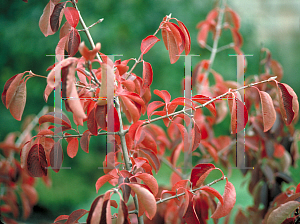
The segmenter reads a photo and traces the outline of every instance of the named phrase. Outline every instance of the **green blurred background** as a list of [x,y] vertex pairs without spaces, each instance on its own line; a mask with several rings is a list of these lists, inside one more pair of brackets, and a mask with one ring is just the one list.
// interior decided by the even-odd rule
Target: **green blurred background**
[[[208,12],[213,8],[215,1],[207,0],[143,0],[101,1],[79,0],[78,6],[85,21],[88,26],[103,17],[103,22],[90,29],[94,41],[102,44],[101,52],[108,54],[122,54],[121,59],[137,58],[140,53],[140,46],[141,40],[155,32],[163,18],[170,13],[185,24],[190,33],[192,42],[191,53],[202,56],[193,58],[193,66],[201,59],[209,58],[210,52],[199,47],[196,40],[197,34],[196,26],[199,21],[204,20]],[[276,1],[261,1],[229,0],[228,4],[241,15],[241,33],[244,38],[244,44],[242,48],[245,54],[253,54],[253,57],[247,57],[248,65],[246,75],[258,74],[259,55],[261,44],[271,50],[273,58],[277,60],[282,64],[284,71],[283,81],[291,86],[300,95],[300,82],[298,78],[300,65],[299,60],[299,9],[299,2],[295,1],[282,2]],[[54,63],[54,57],[45,56],[53,54],[59,39],[58,33],[45,38],[38,26],[39,19],[48,1],[41,0],[31,0],[27,3],[19,1],[2,1],[0,12],[0,80],[1,92],[6,81],[15,74],[30,70],[39,75],[47,76],[46,68]],[[50,172],[52,180],[52,187],[48,188],[38,179],[37,184],[39,202],[33,215],[28,222],[34,223],[38,219],[52,220],[60,214],[70,214],[73,210],[81,208],[89,209],[93,199],[97,196],[95,190],[95,181],[104,173],[97,168],[102,165],[106,144],[106,137],[92,137],[90,147],[90,153],[86,154],[80,148],[77,157],[70,159],[65,152],[63,166],[72,168],[71,170],[63,169],[58,173]],[[178,62],[172,66],[169,61],[169,57],[162,41],[159,41],[143,58],[152,64],[154,75],[154,81],[151,89],[166,89],[171,93],[172,99],[181,96],[181,82],[184,75],[184,59],[180,58]],[[27,82],[27,101],[23,117],[33,114],[37,114],[45,104],[42,94],[46,85],[45,79],[33,78]],[[227,80],[234,80],[236,76],[236,62],[234,57],[229,57],[228,54],[234,54],[234,50],[227,50],[218,54],[213,67],[218,72]],[[10,132],[21,130],[22,122],[16,121],[2,103],[0,104],[1,116],[0,142]],[[244,187],[239,187],[241,178],[240,172],[235,170],[231,178],[237,190],[237,204],[244,206],[253,203]],[[167,185],[171,171],[163,166],[157,178],[160,184]],[[231,36],[229,32],[224,32],[219,46],[231,43]],[[229,134],[229,124],[225,122],[220,128]],[[216,185],[222,194],[225,185],[221,183]],[[140,64],[134,71],[137,75],[141,75]],[[53,93],[48,102],[49,107],[53,105]],[[83,32],[80,37],[89,45]],[[111,186],[103,186],[103,192]],[[157,100],[156,96],[152,94],[152,100]],[[208,44],[212,44],[211,35]],[[157,37],[162,39],[160,32]]]

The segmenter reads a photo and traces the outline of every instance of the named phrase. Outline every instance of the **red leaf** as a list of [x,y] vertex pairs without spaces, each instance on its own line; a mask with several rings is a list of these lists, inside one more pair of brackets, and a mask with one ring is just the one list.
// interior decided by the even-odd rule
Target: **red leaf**
[[60,143],[58,140],[53,146],[50,152],[50,164],[53,171],[57,172],[59,171],[61,166],[62,166],[63,158],[63,151]]
[[231,18],[234,26],[237,30],[238,29],[240,28],[240,18],[238,14],[230,8],[228,7],[227,6],[226,11],[227,11],[231,14]]
[[67,116],[62,113],[56,112],[50,112],[44,115],[39,118],[39,123],[40,125],[46,122],[49,122],[57,124],[71,128],[71,123]]
[[202,190],[206,191],[212,194],[217,197],[222,205],[224,204],[223,198],[218,191],[215,190],[215,189],[208,186],[205,186],[201,187],[201,191]]
[[91,134],[89,130],[86,130],[83,134],[80,141],[80,145],[83,151],[85,151],[87,154],[89,151],[89,142]]
[[299,193],[300,191],[300,183],[299,183],[296,188],[296,189],[295,193]]
[[199,32],[198,33],[197,39],[199,44],[201,45],[199,46],[203,48],[205,47],[208,34],[209,30],[209,25],[208,23],[204,23],[201,28]]
[[182,141],[184,141],[184,151],[189,151],[190,147],[190,138],[185,127],[183,125],[176,122],[171,121],[173,122],[171,123],[173,123],[178,127],[182,137]]
[[141,52],[142,54],[146,54],[154,45],[156,43],[161,40],[159,39],[155,36],[151,35],[149,35],[149,36],[142,40],[141,47]]
[[285,152],[286,151],[284,146],[283,145],[278,143],[274,143],[274,151],[273,156],[280,159],[281,158],[284,156]]
[[151,175],[147,173],[138,173],[133,176],[136,177],[142,180],[143,180],[144,184],[148,186],[152,192],[154,196],[156,196],[158,192],[158,185],[156,179]]
[[271,129],[276,120],[276,112],[273,103],[272,99],[268,93],[263,91],[259,91],[260,96],[261,100],[262,108],[263,119],[264,127],[264,132],[265,132]]
[[[201,104],[203,104],[211,100],[209,97],[202,95],[196,95],[192,97],[192,100],[197,102]],[[211,103],[205,106],[216,118],[217,114],[214,102]]]
[[[192,184],[193,188],[199,187],[204,181],[210,172],[211,171],[216,168],[215,167],[213,164],[208,163],[206,164],[199,164],[195,166],[192,170],[190,180]],[[199,183],[198,185],[196,184]],[[200,180],[202,181],[199,181]]]
[[56,1],[49,0],[49,1],[45,8],[44,8],[42,16],[40,18],[39,22],[39,26],[41,31],[45,36],[46,37],[55,33],[55,32],[52,31],[50,24],[50,16],[51,16],[56,3],[60,2],[58,1],[60,0],[54,0]]
[[23,217],[24,220],[26,220],[29,216],[31,212],[31,207],[29,201],[29,200],[25,194],[24,193],[23,191],[20,195],[22,203]]
[[72,27],[76,28],[77,25],[79,21],[79,14],[77,10],[75,8],[71,7],[66,7],[65,11],[64,12],[66,18],[68,22]]
[[149,63],[145,61],[143,61],[143,88],[147,88],[152,84],[153,76],[153,71],[150,63]]
[[95,186],[96,186],[96,191],[98,194],[98,190],[107,182],[113,179],[115,179],[115,176],[109,174],[105,174],[107,175],[104,175],[99,178],[98,179]]
[[27,159],[26,161],[28,172],[32,177],[40,177],[45,176],[47,175],[47,171],[46,166],[47,168],[47,162],[45,152],[43,146],[40,144],[36,144],[32,146],[28,153]]
[[88,211],[84,209],[80,209],[73,211],[68,218],[68,219],[65,224],[73,224],[77,223],[78,220],[83,216],[88,213]]
[[[138,184],[126,184],[129,185],[131,188],[136,194],[138,198],[139,205],[143,206],[146,212],[146,215],[150,220],[155,216],[157,207],[156,205],[156,201],[154,195],[147,189]],[[142,209],[139,209],[138,217],[139,215],[139,217],[143,215],[143,213]]]
[[43,96],[46,103],[47,103],[49,95],[50,95],[54,88],[51,88],[47,83],[47,85],[44,92]]
[[300,202],[296,201],[290,201],[283,204],[282,204],[277,208],[272,211],[269,216],[267,220],[266,224],[279,224],[283,223],[284,220],[289,217],[290,214],[294,212],[294,210],[300,206]]
[[137,141],[140,139],[141,135],[141,125],[142,125],[144,121],[142,120],[140,120],[130,126],[129,129],[128,134],[132,140]]
[[131,223],[128,220],[128,214],[129,216],[128,209],[126,203],[122,200],[120,199],[119,207],[118,211],[117,224],[122,224]]
[[97,105],[96,108],[95,114],[95,118],[97,123],[100,127],[101,129],[106,130],[107,130],[107,124],[106,120],[107,110],[107,105]]
[[207,149],[209,153],[216,163],[218,163],[219,159],[216,149],[209,143],[205,141],[204,142],[203,140],[201,144]]
[[56,4],[50,17],[50,26],[53,32],[55,33],[59,29],[61,22],[64,10],[66,3],[67,2],[64,2]]
[[181,21],[177,20],[178,23],[180,28],[184,35],[185,39],[185,54],[188,55],[190,51],[191,43],[190,35],[187,28],[186,27]]
[[286,124],[286,125],[290,125],[294,118],[298,116],[299,108],[298,98],[297,96],[291,87],[286,84],[282,83],[277,83],[278,88],[279,100],[280,105],[280,109],[283,119]]
[[168,91],[164,90],[160,90],[162,91],[156,89],[152,92],[162,98],[165,102],[167,104],[170,102],[171,98],[171,96]]
[[147,113],[149,121],[151,118],[151,116],[153,112],[154,111],[160,107],[164,106],[166,104],[160,101],[154,101],[150,103],[147,107]]
[[68,144],[67,149],[67,153],[70,158],[74,158],[77,154],[78,150],[79,142],[77,138],[73,138]]
[[59,221],[68,219],[69,215],[61,215],[57,217],[54,221],[55,224],[58,220]]
[[71,27],[71,31],[69,32],[68,45],[68,46],[67,50],[71,58],[73,56],[77,53],[79,47],[80,41],[80,36],[78,30],[73,27]]
[[151,150],[143,148],[139,150],[139,153],[143,154],[142,155],[142,156],[147,158],[154,169],[156,173],[157,173],[160,167],[160,162],[158,158],[155,153]]
[[248,121],[248,112],[246,107],[241,101],[241,100],[234,96],[232,100],[232,98],[230,99],[228,95],[228,102],[231,113],[231,133],[234,134],[238,133],[239,132],[244,129]]
[[168,39],[168,45],[169,53],[170,63],[173,64],[178,60],[180,56],[179,56],[180,54],[178,48],[178,46],[172,32],[167,31]]
[[104,198],[104,195],[100,195],[94,200],[91,206],[87,220],[86,219],[87,224],[90,224],[99,223],[100,221],[102,210]]
[[64,59],[65,53],[64,55],[65,46],[67,42],[68,38],[68,36],[63,36],[65,37],[61,38],[57,45],[55,51],[55,53],[57,60],[61,61],[60,60]]
[[101,48],[101,44],[99,43],[98,42],[93,50],[90,50],[86,47],[84,42],[81,42],[78,49],[80,53],[85,59],[85,60],[90,61],[92,61],[95,57],[98,51],[100,51]]
[[11,100],[9,105],[9,109],[12,115],[15,119],[20,121],[25,107],[26,101],[26,82],[23,80],[22,79],[19,85],[16,90],[16,91]]
[[138,109],[134,103],[126,96],[120,96],[121,101],[123,105],[122,110],[123,108],[123,112],[127,115],[126,116],[129,122],[133,121],[133,123],[137,122],[138,121],[140,117],[140,113]]
[[188,224],[201,224],[195,212],[194,205],[193,205],[194,203],[192,199],[190,202],[189,200],[189,204],[185,213],[183,217],[184,221]]
[[36,189],[32,186],[28,184],[22,184],[21,188],[22,188],[23,191],[26,195],[29,200],[30,205],[33,206],[38,202],[38,195]]
[[224,192],[223,196],[224,204],[222,205],[219,200],[217,207],[215,211],[212,215],[211,218],[216,219],[223,217],[229,214],[233,207],[234,207],[236,200],[236,192],[234,187],[232,183],[228,181],[227,177],[226,179],[226,183]]

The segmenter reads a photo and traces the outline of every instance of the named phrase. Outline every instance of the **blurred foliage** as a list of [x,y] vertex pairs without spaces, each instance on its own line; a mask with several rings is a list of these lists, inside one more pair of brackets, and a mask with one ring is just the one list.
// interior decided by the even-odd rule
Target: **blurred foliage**
[[[101,51],[106,54],[119,54],[123,55],[120,59],[138,58],[140,51],[140,44],[142,39],[149,35],[153,34],[158,27],[164,16],[171,14],[184,23],[190,32],[192,43],[190,54],[200,54],[200,57],[193,57],[193,67],[199,60],[210,57],[210,52],[199,47],[196,40],[197,34],[196,26],[198,22],[204,19],[209,11],[213,8],[215,1],[207,0],[192,0],[188,1],[182,0],[128,0],[120,2],[112,1],[88,1],[79,0],[78,7],[88,27],[100,18],[104,18],[103,22],[89,29],[95,42],[101,42],[102,46]],[[39,19],[48,1],[30,0],[27,4],[19,0],[17,1],[2,1],[0,11],[0,22],[1,26],[0,39],[0,80],[1,92],[6,81],[15,74],[30,70],[39,75],[47,76],[46,69],[54,63],[54,57],[46,55],[53,55],[55,47],[59,39],[59,33],[45,38],[38,27]],[[51,177],[53,181],[53,187],[49,189],[45,187],[42,181],[38,181],[37,189],[40,197],[39,205],[44,213],[43,207],[52,211],[55,217],[61,214],[68,214],[76,208],[82,208],[80,203],[84,203],[88,210],[92,200],[96,197],[94,184],[98,177],[102,175],[102,171],[98,167],[102,165],[106,146],[105,140],[100,137],[93,137],[90,146],[90,153],[86,154],[80,149],[78,155],[72,160],[65,154],[63,167],[71,167],[71,170],[64,169],[57,173],[51,172]],[[182,95],[181,84],[184,75],[184,58],[180,58],[176,64],[170,65],[169,56],[161,40],[143,58],[152,64],[154,75],[154,82],[151,89],[167,89],[171,94],[173,99]],[[293,42],[295,52],[284,52],[284,46],[279,46],[275,39],[263,44],[267,47],[271,50],[274,59],[282,63],[285,73],[283,81],[289,83],[299,96],[300,90],[296,74],[299,70],[299,64],[296,56],[300,47],[298,42]],[[255,25],[248,20],[244,20],[241,14],[242,23],[241,32],[244,38],[243,51],[247,54],[253,54],[253,57],[247,57],[248,62],[247,75],[258,73],[260,45],[259,36],[255,30]],[[42,108],[45,103],[42,96],[46,83],[46,79],[34,78],[27,83],[27,102],[23,117],[32,114],[37,114]],[[226,50],[217,55],[213,68],[227,79],[235,80],[236,74],[236,62],[234,57],[228,57],[228,54],[235,54],[234,50]],[[0,136],[1,142],[9,132],[20,130],[21,122],[15,120],[1,102],[1,125]],[[231,42],[231,36],[228,32],[224,32],[221,38],[219,46],[225,45]],[[162,184],[168,184],[169,170],[163,169],[163,176],[157,180]],[[228,119],[217,128],[229,132]],[[141,64],[133,72],[141,76]],[[48,101],[48,105],[53,105],[53,93]],[[87,39],[82,32],[81,37],[89,47]],[[152,95],[152,100],[158,100],[157,95]],[[235,188],[239,190],[238,183]],[[157,38],[161,38],[160,32]],[[212,43],[211,39],[208,44]]]

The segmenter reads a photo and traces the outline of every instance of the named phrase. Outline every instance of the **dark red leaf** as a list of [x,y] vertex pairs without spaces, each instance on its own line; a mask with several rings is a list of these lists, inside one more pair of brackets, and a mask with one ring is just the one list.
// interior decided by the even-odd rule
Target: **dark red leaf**
[[153,73],[152,69],[151,64],[145,61],[143,61],[143,88],[148,88],[152,83],[153,77]]
[[86,221],[88,223],[86,224],[90,224],[99,223],[100,221],[102,210],[104,198],[104,195],[100,195],[94,200],[92,204]]
[[122,200],[120,199],[119,207],[118,211],[117,224],[124,224],[131,223],[128,220],[128,214],[129,216],[128,209],[126,203]]
[[89,142],[91,135],[90,131],[88,130],[86,130],[83,134],[80,140],[80,145],[83,151],[85,151],[87,154],[89,151]]
[[71,27],[71,31],[69,32],[68,45],[67,52],[69,53],[70,57],[74,56],[77,53],[80,42],[80,36],[78,30],[73,27]]
[[65,11],[64,12],[66,18],[68,22],[72,27],[76,28],[77,25],[79,21],[79,14],[77,10],[75,8],[71,7],[66,7]]
[[98,135],[98,128],[95,116],[95,112],[96,110],[94,107],[90,112],[88,116],[87,123],[88,130],[94,135],[96,135],[94,136]]
[[45,176],[47,175],[47,171],[46,166],[47,168],[47,162],[45,152],[43,146],[40,144],[36,144],[34,145],[33,145],[28,153],[27,160],[26,160],[28,172],[32,177],[40,177]]
[[78,220],[83,216],[88,213],[88,211],[84,209],[80,209],[73,211],[68,218],[68,219],[65,224],[73,224],[77,223]]
[[50,26],[53,32],[55,33],[59,29],[61,22],[64,10],[66,3],[67,2],[64,2],[56,4],[50,17]]
[[107,105],[97,105],[96,108],[95,114],[95,118],[97,123],[100,127],[101,129],[106,130],[107,130],[107,123],[106,119],[107,111]]
[[155,36],[151,35],[149,35],[149,36],[142,40],[141,47],[141,52],[142,54],[146,54],[154,45],[156,43],[161,40],[159,39]]
[[215,167],[213,164],[207,163],[205,164],[199,164],[195,166],[192,170],[190,180],[192,184],[193,188],[200,187],[197,185],[197,181],[198,183],[200,178],[202,180],[201,182],[203,183],[205,179],[208,175],[210,171],[211,171],[216,168]]
[[299,104],[297,95],[295,93],[291,87],[286,84],[282,83],[277,83],[278,88],[279,100],[280,105],[280,109],[284,122],[289,126],[294,119],[294,118],[298,116],[299,108]]

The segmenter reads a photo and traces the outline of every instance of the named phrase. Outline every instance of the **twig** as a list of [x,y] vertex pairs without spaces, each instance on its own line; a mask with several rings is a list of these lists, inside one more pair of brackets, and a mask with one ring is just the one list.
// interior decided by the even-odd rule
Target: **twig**
[[[227,91],[227,92],[212,99],[201,105],[196,106],[195,109],[202,108],[213,102],[222,98],[226,96],[231,93],[239,91],[244,89],[249,88],[256,85],[268,82],[273,81],[278,77],[276,76],[272,77],[269,78],[269,79],[261,81],[254,83],[249,84],[245,86],[243,86],[237,89]],[[166,118],[183,113],[191,109],[189,108],[187,109],[183,109],[179,111],[169,114],[159,117],[149,120],[145,121],[141,126],[143,126],[154,122],[162,119]],[[128,129],[124,131],[125,133],[125,134],[130,130]]]
[[162,156],[159,156],[159,159],[164,163],[172,170],[183,179],[186,177],[179,171],[177,170],[179,169],[175,169],[177,168],[173,166],[167,159]]
[[228,44],[218,48],[217,50],[217,54],[218,53],[224,50],[234,47],[235,44],[233,43],[229,43],[231,44]]
[[[88,27],[86,28],[87,30],[99,23],[100,23],[105,19],[103,18],[101,19],[99,19],[99,20]],[[80,32],[82,31],[86,31],[83,29],[79,30],[76,30]]]
[[[160,200],[155,203],[158,204],[159,204],[169,200],[177,198],[186,194],[185,193],[184,191],[183,193],[177,194],[173,196],[168,197],[163,199],[160,199]],[[210,186],[226,178],[227,177],[222,177],[218,179],[217,179],[206,185],[204,186]],[[192,193],[196,193],[195,192],[202,189],[200,188],[203,188],[203,185],[202,187],[199,187],[189,191]]]
[[211,53],[209,61],[209,66],[205,73],[199,88],[199,93],[201,93],[201,89],[204,85],[202,84],[205,83],[208,77],[209,72],[212,67],[215,57],[217,52],[219,39],[220,37],[222,26],[222,22],[225,8],[226,0],[222,0],[220,10],[219,8],[218,22],[217,20],[216,31],[215,36],[212,49],[211,50],[210,49]]

